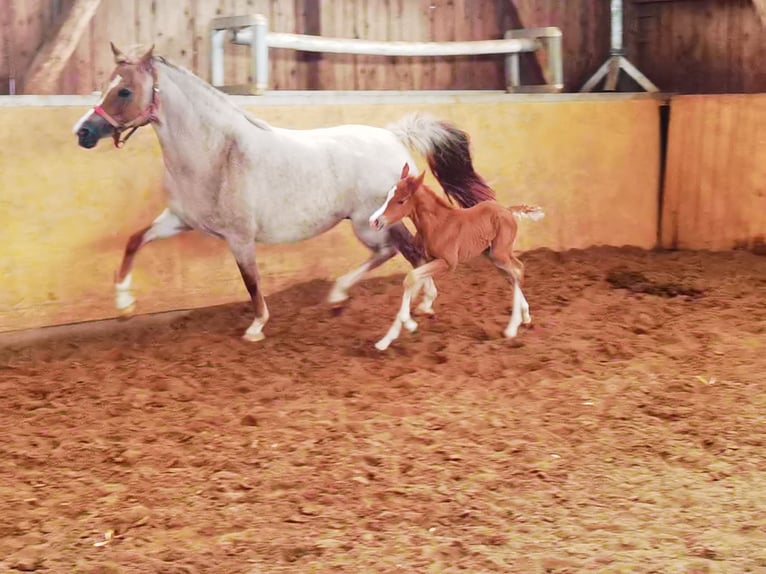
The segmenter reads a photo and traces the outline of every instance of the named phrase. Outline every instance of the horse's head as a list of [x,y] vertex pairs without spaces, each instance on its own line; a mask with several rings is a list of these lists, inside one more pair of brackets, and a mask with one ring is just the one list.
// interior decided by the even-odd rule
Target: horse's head
[[[153,62],[153,46],[141,56],[134,59],[127,56],[112,43],[111,46],[116,66],[108,80],[108,84],[99,103],[76,123],[73,129],[78,138],[79,145],[85,148],[94,148],[102,137],[112,136],[117,147],[126,140],[137,128],[156,120],[155,114],[158,103],[158,90],[156,73]],[[121,142],[120,136],[126,130],[131,130]]]
[[415,206],[412,200],[413,196],[416,191],[423,183],[425,172],[423,172],[418,176],[409,176],[409,165],[405,163],[399,180],[389,191],[385,201],[381,207],[374,213],[370,216],[369,221],[371,227],[377,230],[381,230],[388,226],[393,225],[411,214]]

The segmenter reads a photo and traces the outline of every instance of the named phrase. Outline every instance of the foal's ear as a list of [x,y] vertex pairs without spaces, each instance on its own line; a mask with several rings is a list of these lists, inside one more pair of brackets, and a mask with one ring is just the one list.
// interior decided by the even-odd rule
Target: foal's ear
[[425,175],[425,170],[424,170],[415,178],[414,183],[414,188],[416,188],[420,187],[423,183]]
[[405,163],[402,169],[400,179],[402,179],[406,178],[409,173],[409,164],[407,163]]
[[129,59],[120,49],[116,47],[114,43],[110,41],[110,46],[114,56],[114,60],[116,64],[121,64],[128,63]]
[[151,69],[153,55],[154,45],[153,43],[144,55],[142,55],[139,61],[141,67],[147,70]]

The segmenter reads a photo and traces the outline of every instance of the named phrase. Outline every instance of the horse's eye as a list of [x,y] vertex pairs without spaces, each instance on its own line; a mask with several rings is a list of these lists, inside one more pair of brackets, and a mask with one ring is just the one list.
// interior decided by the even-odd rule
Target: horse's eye
[[401,199],[396,202],[401,205],[403,205],[406,201],[407,200]]
[[132,93],[130,89],[126,88],[120,88],[118,92],[118,96],[121,98],[126,98],[130,97]]

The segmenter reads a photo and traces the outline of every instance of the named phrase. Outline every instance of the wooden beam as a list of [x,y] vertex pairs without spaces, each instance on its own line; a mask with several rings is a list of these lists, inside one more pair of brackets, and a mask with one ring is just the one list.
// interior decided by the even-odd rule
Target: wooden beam
[[762,26],[766,28],[766,0],[752,0],[753,5],[756,11],[760,18]]
[[77,48],[84,33],[87,29],[102,0],[75,0],[66,18],[58,32],[39,49],[31,64],[25,85],[24,94],[50,94],[56,92],[59,79],[65,67]]

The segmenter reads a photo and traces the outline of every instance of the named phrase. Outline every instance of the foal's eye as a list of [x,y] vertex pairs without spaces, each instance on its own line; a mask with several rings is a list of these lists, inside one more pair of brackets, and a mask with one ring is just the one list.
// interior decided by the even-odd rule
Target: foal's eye
[[132,93],[130,89],[126,88],[120,88],[117,94],[120,98],[126,98],[130,97]]

